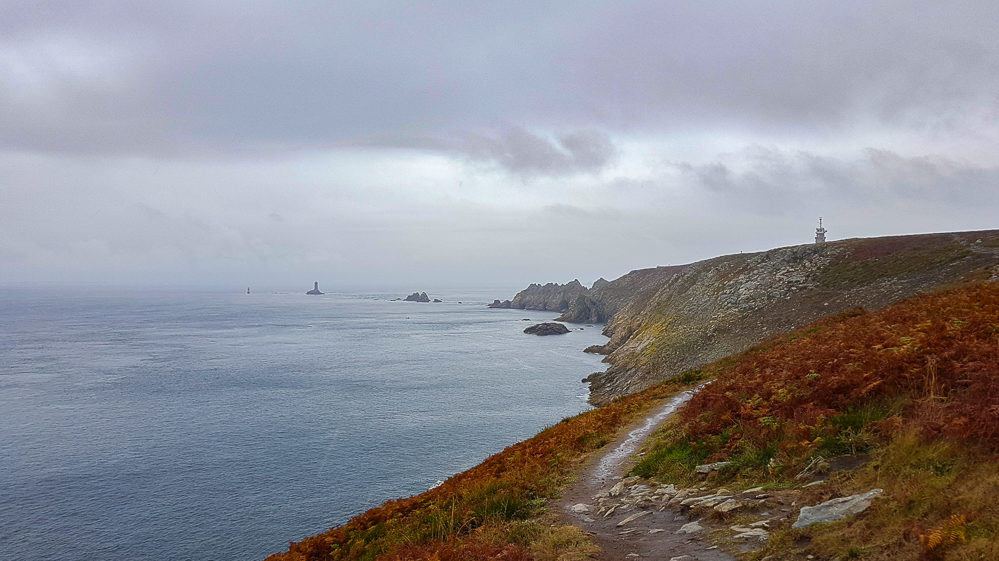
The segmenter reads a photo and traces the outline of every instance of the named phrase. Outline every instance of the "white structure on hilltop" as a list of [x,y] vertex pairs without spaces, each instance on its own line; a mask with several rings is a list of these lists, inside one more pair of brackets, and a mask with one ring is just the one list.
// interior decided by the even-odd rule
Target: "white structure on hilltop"
[[822,219],[820,216],[819,221],[819,226],[816,230],[815,235],[815,243],[817,244],[826,243],[826,236],[827,230],[823,227],[822,223]]

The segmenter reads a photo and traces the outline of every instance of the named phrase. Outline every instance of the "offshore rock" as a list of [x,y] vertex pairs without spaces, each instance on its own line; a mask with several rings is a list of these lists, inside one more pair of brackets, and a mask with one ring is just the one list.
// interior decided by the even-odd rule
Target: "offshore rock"
[[547,322],[545,323],[537,324],[524,329],[524,333],[542,336],[549,335],[553,335],[569,333],[570,331],[566,326],[560,323]]
[[428,296],[425,292],[419,293],[421,292],[415,292],[404,298],[404,301],[423,302],[430,302],[430,298]]
[[314,288],[305,293],[308,295],[323,295],[324,293],[319,290],[318,287],[318,281],[314,282]]

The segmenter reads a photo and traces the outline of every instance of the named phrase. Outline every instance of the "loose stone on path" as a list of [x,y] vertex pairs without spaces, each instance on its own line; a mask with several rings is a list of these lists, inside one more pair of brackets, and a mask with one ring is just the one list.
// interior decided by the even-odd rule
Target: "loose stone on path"
[[617,523],[617,526],[620,527],[624,526],[631,522],[649,514],[649,511],[643,511],[634,514]]

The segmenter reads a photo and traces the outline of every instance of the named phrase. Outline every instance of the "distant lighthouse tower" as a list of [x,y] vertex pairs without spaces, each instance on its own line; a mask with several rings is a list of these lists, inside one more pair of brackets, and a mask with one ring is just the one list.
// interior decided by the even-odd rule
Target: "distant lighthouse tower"
[[821,244],[826,242],[826,236],[827,230],[823,227],[822,223],[822,219],[820,216],[819,221],[819,226],[816,230],[815,235],[815,244]]

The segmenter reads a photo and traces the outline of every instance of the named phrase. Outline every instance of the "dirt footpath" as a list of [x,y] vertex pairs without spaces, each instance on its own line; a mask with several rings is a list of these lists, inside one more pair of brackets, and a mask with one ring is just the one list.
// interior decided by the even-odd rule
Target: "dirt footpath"
[[670,486],[655,487],[638,483],[637,478],[622,481],[622,477],[633,465],[633,456],[652,432],[692,396],[695,390],[680,392],[637,426],[608,445],[608,452],[598,457],[583,469],[578,482],[570,488],[556,506],[567,523],[579,526],[590,534],[604,552],[599,558],[605,561],[661,560],[666,561],[735,561],[734,557],[701,540],[699,526],[682,514],[667,506],[670,496],[677,491]]

